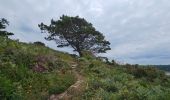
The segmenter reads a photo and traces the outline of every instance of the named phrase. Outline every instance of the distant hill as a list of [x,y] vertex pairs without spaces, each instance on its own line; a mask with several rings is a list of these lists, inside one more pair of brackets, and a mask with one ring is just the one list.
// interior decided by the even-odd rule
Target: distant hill
[[170,65],[153,65],[156,67],[161,70],[167,71],[170,72]]

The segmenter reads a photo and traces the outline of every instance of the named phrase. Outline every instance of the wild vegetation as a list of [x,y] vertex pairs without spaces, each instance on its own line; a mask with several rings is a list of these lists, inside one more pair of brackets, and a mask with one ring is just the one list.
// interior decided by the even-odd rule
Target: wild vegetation
[[54,100],[60,98],[60,99],[85,100],[170,100],[170,77],[164,74],[165,72],[149,66],[129,65],[131,64],[122,65],[117,63],[113,60],[110,62],[107,58],[101,57],[96,57],[92,52],[88,51],[81,51],[83,55],[81,57],[74,55],[54,50],[47,47],[42,43],[38,41],[33,43],[23,43],[16,40],[12,40],[3,35],[4,36],[0,36],[0,95],[0,99],[5,100],[48,100],[46,99]]
[[0,37],[0,68],[0,98],[10,100],[28,100],[32,99],[36,100],[45,99],[49,98],[51,94],[59,94],[63,92],[76,82],[75,74],[73,72],[71,65],[78,64],[75,68],[79,73],[79,74],[83,76],[85,82],[82,91],[77,93],[75,90],[71,92],[75,92],[71,99],[77,99],[93,100],[91,99],[111,100],[115,99],[120,100],[128,99],[129,100],[144,100],[142,99],[151,100],[168,100],[170,97],[170,77],[166,76],[164,72],[154,68],[150,67],[141,67],[133,65],[121,65],[103,62],[102,60],[86,54],[86,56],[81,58],[57,51],[55,51],[47,47],[39,45],[22,43],[17,41],[8,39],[4,39],[4,37]]
[[3,99],[8,99],[14,100],[12,99],[20,100],[29,99],[27,100],[33,99],[35,100],[43,98],[43,99],[47,98],[50,94],[59,93],[63,92],[66,89],[75,82],[75,80],[74,76],[70,70],[69,62],[73,60],[68,54],[62,53],[55,51],[43,46],[38,46],[34,44],[30,44],[20,43],[18,41],[14,41],[9,39],[4,39],[2,36],[0,39],[1,44],[0,45],[0,81],[1,79],[0,86],[0,98]]

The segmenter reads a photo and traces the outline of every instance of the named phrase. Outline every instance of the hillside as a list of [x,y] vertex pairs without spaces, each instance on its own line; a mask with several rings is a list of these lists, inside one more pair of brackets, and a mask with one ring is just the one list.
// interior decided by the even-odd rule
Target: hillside
[[22,43],[18,41],[0,37],[0,75],[0,98],[3,100],[57,100],[62,99],[66,100],[70,99],[75,100],[170,100],[170,77],[165,75],[165,72],[151,67],[140,67],[136,65],[120,65],[116,63],[109,62],[105,62],[100,59],[93,56],[87,53],[86,56],[80,58],[74,55],[53,50],[49,48],[42,45],[36,44],[26,43]]

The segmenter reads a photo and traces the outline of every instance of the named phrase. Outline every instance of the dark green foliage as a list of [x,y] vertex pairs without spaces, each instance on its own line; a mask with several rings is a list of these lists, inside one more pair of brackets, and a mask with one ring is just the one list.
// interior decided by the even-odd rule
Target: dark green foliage
[[60,17],[60,20],[56,21],[52,19],[51,22],[51,24],[49,26],[42,23],[38,25],[42,31],[43,32],[48,32],[49,36],[45,38],[48,40],[54,40],[58,45],[58,47],[64,47],[71,46],[74,50],[78,52],[80,56],[83,56],[83,51],[88,51],[96,53],[103,53],[110,49],[109,45],[110,45],[109,41],[106,41],[105,38],[102,33],[101,33],[94,28],[92,24],[88,22],[83,18],[77,17],[79,16],[73,17],[62,15],[64,16]]
[[37,41],[33,43],[36,45],[39,46],[45,46],[45,44],[39,41]]
[[6,19],[2,18],[1,20],[0,18],[0,36],[7,36],[5,37],[12,35],[13,35],[13,33],[5,31],[4,29],[6,29],[6,26],[10,24],[9,23]]
[[11,99],[15,96],[14,93],[15,92],[13,88],[14,88],[11,81],[8,79],[4,77],[0,76],[0,82],[1,80],[0,85],[0,98],[3,99]]

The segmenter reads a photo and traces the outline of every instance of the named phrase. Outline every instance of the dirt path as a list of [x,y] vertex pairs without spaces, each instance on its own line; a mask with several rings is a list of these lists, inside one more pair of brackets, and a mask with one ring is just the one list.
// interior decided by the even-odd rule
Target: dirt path
[[52,95],[50,96],[49,100],[69,100],[73,98],[71,97],[78,95],[82,90],[84,82],[84,77],[77,72],[74,66],[72,69],[72,71],[74,74],[77,80],[74,84],[69,87],[66,91],[60,94]]

